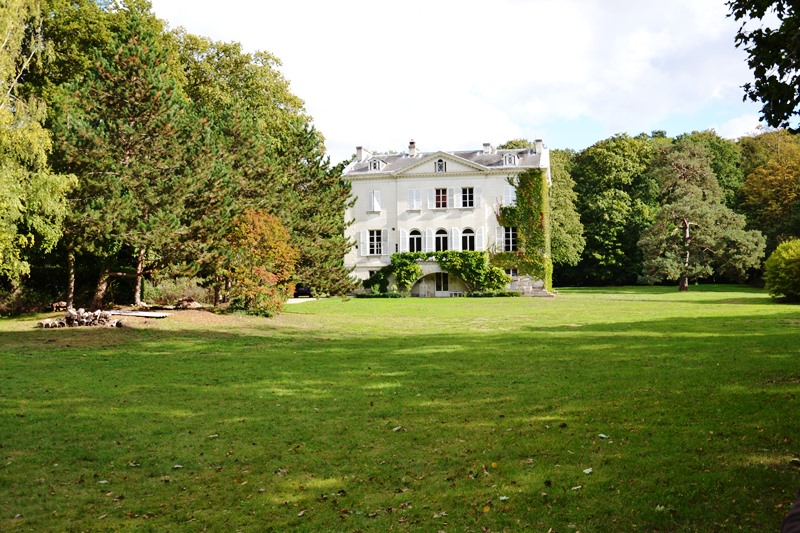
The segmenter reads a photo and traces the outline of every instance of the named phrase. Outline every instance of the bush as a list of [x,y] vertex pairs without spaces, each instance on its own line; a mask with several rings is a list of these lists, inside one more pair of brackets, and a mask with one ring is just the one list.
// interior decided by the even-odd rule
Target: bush
[[162,306],[167,305],[173,305],[179,300],[183,298],[191,298],[198,302],[209,304],[213,304],[213,291],[209,289],[201,287],[198,283],[199,279],[182,277],[181,278],[161,280],[157,282],[146,282],[144,286],[144,301],[148,303]]
[[766,288],[773,298],[784,298],[789,301],[800,301],[800,238],[780,244],[770,256],[765,263],[764,279]]
[[410,293],[406,292],[377,292],[375,293],[371,293],[357,294],[356,297],[359,298],[399,298],[410,297]]
[[505,297],[520,297],[521,293],[517,291],[484,291],[482,292],[473,292],[467,293],[467,297],[478,298]]

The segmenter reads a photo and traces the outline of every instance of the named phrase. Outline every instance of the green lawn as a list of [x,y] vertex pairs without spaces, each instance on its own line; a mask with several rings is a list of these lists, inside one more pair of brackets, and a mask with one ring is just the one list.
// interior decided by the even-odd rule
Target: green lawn
[[762,291],[718,285],[680,294],[672,288],[563,289],[557,298],[330,300],[291,306],[276,320],[181,311],[164,320],[138,320],[121,329],[33,329],[37,317],[0,320],[0,530],[43,531],[151,530],[156,531],[549,531],[776,531],[800,484],[800,407],[800,306],[777,305]]

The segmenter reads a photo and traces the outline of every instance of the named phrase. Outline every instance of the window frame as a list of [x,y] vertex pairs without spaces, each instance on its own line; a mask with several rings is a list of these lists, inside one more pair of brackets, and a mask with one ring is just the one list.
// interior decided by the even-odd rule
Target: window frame
[[509,227],[503,226],[503,252],[514,252],[518,251],[517,228],[515,227]]
[[461,233],[461,251],[476,251],[476,235],[475,231],[470,228],[465,228]]
[[374,256],[378,256],[383,255],[383,234],[382,230],[368,230],[368,255]]
[[423,236],[421,230],[414,229],[409,232],[408,243],[408,252],[423,252]]
[[447,230],[441,228],[436,230],[434,234],[434,251],[439,252],[448,251],[449,247],[449,235]]

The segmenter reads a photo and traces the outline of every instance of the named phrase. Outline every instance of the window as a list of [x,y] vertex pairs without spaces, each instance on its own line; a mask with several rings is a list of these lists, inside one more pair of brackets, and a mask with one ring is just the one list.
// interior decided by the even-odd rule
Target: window
[[368,199],[368,212],[381,212],[381,195],[379,190],[374,190],[369,192]]
[[517,227],[503,227],[503,251],[509,252],[510,251],[517,251]]
[[422,233],[418,230],[411,230],[409,238],[409,252],[422,252]]
[[465,229],[462,233],[461,242],[461,249],[465,251],[473,251],[476,249],[475,244],[475,232],[471,229]]
[[369,169],[372,171],[378,171],[382,170],[384,164],[382,160],[374,159],[376,160],[371,160],[369,163]]
[[434,206],[438,209],[447,208],[449,203],[447,202],[448,196],[448,188],[436,188],[435,191],[435,202]]
[[449,283],[448,274],[443,272],[436,272],[435,275],[435,279],[436,291],[439,292],[445,291],[449,291]]
[[503,202],[503,206],[516,206],[516,188],[511,185],[506,185],[504,188]]
[[410,189],[408,192],[408,210],[421,210],[421,189]]
[[471,208],[475,207],[475,192],[474,188],[470,187],[461,188],[461,208]]
[[382,230],[369,230],[369,239],[368,243],[369,249],[369,255],[382,255],[383,252],[382,247]]
[[448,251],[448,236],[447,231],[443,229],[436,230],[435,239],[435,251]]
[[504,164],[508,166],[517,166],[517,156],[514,154],[506,154],[504,157]]
[[510,268],[512,269],[505,269],[504,272],[508,275],[512,277],[517,277],[519,276],[518,269]]
[[442,159],[438,159],[435,163],[435,172],[439,173],[440,172],[446,172],[446,162]]

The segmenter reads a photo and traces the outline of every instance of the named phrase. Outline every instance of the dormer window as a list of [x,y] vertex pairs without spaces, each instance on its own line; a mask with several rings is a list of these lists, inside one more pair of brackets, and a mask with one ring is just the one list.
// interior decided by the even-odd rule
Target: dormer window
[[516,154],[506,154],[504,157],[504,165],[507,166],[517,166],[517,158]]
[[372,171],[378,171],[382,170],[385,164],[384,161],[378,159],[374,159],[369,161],[369,170]]
[[435,163],[435,172],[439,173],[440,172],[446,172],[446,162],[442,159],[438,159]]

